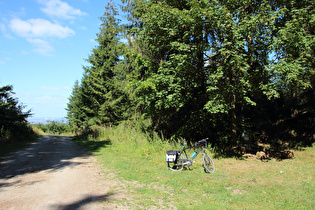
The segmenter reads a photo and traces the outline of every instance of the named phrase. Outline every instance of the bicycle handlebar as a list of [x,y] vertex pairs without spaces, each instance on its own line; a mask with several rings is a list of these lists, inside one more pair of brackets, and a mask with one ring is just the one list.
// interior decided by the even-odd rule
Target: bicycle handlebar
[[207,140],[209,140],[209,138],[205,138],[205,139],[200,140],[193,145],[196,146],[202,146],[202,144],[204,144],[206,148],[207,146]]
[[204,147],[207,147],[207,140],[209,140],[209,138],[204,138],[206,139],[199,140],[197,144],[200,146],[203,146],[200,144],[204,144]]
[[[207,138],[200,140],[192,145],[195,147],[199,146],[204,146],[202,145],[203,143],[205,148],[206,146],[207,148],[207,142],[209,139],[210,138]],[[180,143],[181,146],[184,147],[184,145],[187,145],[187,143]]]
[[198,143],[208,142],[206,141],[209,140],[209,138],[204,138],[206,139],[199,140]]

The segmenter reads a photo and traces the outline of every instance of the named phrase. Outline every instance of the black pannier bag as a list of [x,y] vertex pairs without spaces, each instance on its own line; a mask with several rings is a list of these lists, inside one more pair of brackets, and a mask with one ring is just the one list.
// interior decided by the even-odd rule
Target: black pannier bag
[[166,152],[166,162],[169,163],[174,163],[174,162],[176,163],[178,158],[180,154],[180,151],[178,150],[170,150]]

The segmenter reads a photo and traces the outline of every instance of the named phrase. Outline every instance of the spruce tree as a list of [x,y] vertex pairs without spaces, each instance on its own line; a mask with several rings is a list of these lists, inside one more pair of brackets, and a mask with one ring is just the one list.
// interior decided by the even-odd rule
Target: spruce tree
[[96,40],[99,44],[93,50],[87,61],[89,65],[84,67],[84,74],[80,85],[76,84],[73,90],[73,95],[69,98],[68,113],[69,118],[74,124],[78,123],[86,129],[92,125],[116,124],[121,120],[129,116],[127,112],[128,109],[129,97],[126,91],[126,75],[122,66],[123,61],[120,58],[124,45],[120,43],[121,29],[120,22],[116,17],[118,13],[117,9],[113,3],[109,3],[106,7],[106,10],[103,17],[100,18],[102,22],[101,27]]
[[97,35],[97,41],[99,45],[93,49],[92,53],[87,60],[90,66],[85,67],[85,76],[82,82],[87,89],[83,89],[83,94],[89,105],[85,107],[85,112],[87,112],[88,121],[92,124],[102,124],[114,120],[112,116],[108,115],[113,111],[109,105],[109,101],[113,100],[111,91],[115,88],[114,81],[114,70],[115,66],[119,60],[118,49],[117,50],[119,39],[119,22],[115,17],[117,14],[117,10],[113,4],[108,4],[104,16],[100,19],[102,20],[101,31]]
[[85,119],[86,117],[83,110],[84,106],[83,99],[82,86],[80,85],[78,80],[76,80],[70,96],[68,99],[69,101],[67,104],[67,109],[66,107],[67,114],[66,118],[67,118],[71,126],[76,130],[81,130],[84,124]]
[[26,107],[24,105],[19,103],[18,99],[13,97],[14,93],[13,90],[13,86],[9,85],[0,87],[0,141],[10,141],[13,137],[17,137],[22,140],[24,137],[20,137],[17,135],[22,134],[26,137],[33,133],[28,129],[27,124],[27,118],[31,115],[31,109],[25,112],[22,110]]

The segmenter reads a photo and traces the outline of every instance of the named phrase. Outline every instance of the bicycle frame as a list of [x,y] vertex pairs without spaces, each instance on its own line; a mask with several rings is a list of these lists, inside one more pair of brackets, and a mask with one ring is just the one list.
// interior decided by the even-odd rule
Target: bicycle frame
[[[200,152],[204,152],[204,148],[203,147],[199,145],[195,145],[190,147],[186,147],[186,149],[184,145],[182,145],[183,147],[181,151],[180,150],[181,154],[185,154],[186,159],[193,160],[197,157]],[[186,152],[186,150],[194,148],[196,148],[199,147],[200,149],[198,152],[197,151],[195,156],[191,158],[191,155],[189,159],[188,156]]]

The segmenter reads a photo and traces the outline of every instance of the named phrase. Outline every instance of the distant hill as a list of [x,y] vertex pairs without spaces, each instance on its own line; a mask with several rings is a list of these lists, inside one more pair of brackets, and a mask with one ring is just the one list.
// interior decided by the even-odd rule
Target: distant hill
[[68,122],[66,121],[68,120],[62,117],[57,118],[51,117],[30,117],[29,119],[28,117],[28,122],[31,124],[40,124],[38,123],[44,124],[48,123],[50,121],[64,122]]

